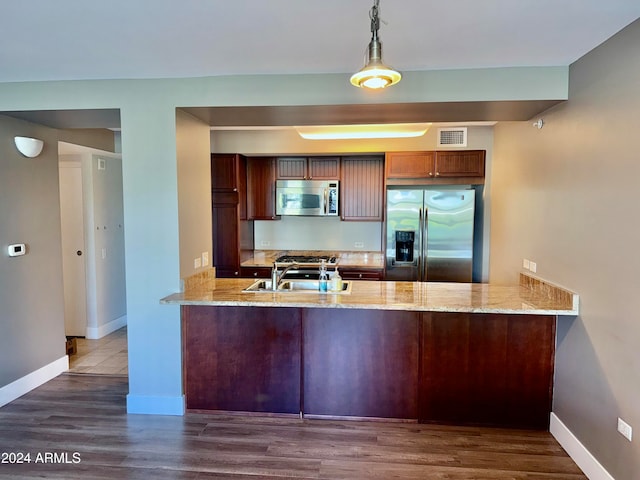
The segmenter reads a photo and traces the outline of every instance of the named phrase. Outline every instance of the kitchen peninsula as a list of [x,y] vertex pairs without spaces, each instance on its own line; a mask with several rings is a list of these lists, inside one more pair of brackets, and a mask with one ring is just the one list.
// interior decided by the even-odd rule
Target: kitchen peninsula
[[162,298],[161,303],[182,305],[184,388],[188,410],[254,412],[330,418],[380,418],[439,423],[491,425],[547,429],[552,401],[556,315],[578,315],[578,295],[522,273],[519,285],[505,286],[482,284],[352,281],[351,294],[274,292],[242,292],[253,282],[249,279],[207,279],[187,285],[184,292]]

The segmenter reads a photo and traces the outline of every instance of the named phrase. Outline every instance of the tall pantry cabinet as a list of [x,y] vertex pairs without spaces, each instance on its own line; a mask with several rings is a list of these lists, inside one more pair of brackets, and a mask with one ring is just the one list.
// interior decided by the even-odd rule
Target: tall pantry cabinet
[[220,278],[232,278],[240,276],[240,264],[242,260],[242,253],[253,249],[253,222],[247,219],[247,194],[246,171],[246,159],[243,155],[235,154],[211,154],[211,161],[212,229],[212,240],[213,264],[216,268],[216,276]]

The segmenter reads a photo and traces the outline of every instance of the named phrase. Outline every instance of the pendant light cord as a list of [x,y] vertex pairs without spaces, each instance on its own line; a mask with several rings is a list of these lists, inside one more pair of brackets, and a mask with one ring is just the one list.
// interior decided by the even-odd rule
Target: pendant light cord
[[371,27],[371,32],[375,34],[379,29],[380,25],[379,12],[379,0],[374,0],[374,4],[370,11]]

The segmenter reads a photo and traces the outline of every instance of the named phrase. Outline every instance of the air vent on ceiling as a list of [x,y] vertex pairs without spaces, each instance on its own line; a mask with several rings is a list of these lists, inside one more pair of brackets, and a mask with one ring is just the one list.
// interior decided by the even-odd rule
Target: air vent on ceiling
[[448,127],[446,128],[438,128],[438,140],[437,147],[467,147],[467,127]]

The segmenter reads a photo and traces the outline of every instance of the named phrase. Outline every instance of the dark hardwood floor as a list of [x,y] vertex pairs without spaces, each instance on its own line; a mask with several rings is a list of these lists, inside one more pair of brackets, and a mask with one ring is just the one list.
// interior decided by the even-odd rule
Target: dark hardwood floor
[[586,478],[553,438],[546,432],[396,423],[314,420],[287,418],[223,416],[190,413],[182,417],[141,415],[126,415],[125,396],[128,389],[126,377],[64,374],[0,409],[0,452],[4,461],[16,460],[11,454],[31,454],[31,463],[16,464],[0,463],[0,478],[30,479],[35,478],[70,479],[274,479],[283,477],[309,479],[374,479],[505,480],[538,479],[557,480]]

